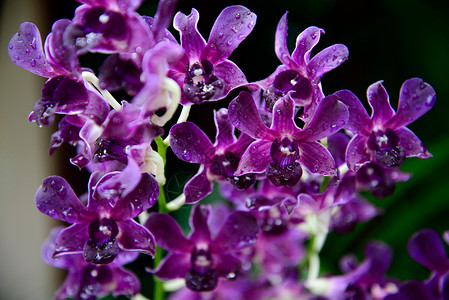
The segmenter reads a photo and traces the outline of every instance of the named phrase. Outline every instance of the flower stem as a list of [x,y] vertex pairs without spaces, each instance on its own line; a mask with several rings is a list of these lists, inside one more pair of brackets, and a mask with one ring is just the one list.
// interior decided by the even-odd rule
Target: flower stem
[[[160,182],[159,186],[158,209],[158,213],[167,213],[168,211],[166,207],[166,197],[165,193],[164,184]],[[165,296],[165,290],[164,292],[163,282],[159,280],[154,277],[154,283],[153,300],[163,300]],[[159,154],[163,161],[163,165],[166,166],[166,153],[168,146],[162,139],[161,137],[157,137],[155,140],[157,147],[158,154]],[[154,263],[153,268],[156,268],[160,263],[164,255],[163,251],[160,247],[156,247],[156,251],[154,256],[153,263]]]

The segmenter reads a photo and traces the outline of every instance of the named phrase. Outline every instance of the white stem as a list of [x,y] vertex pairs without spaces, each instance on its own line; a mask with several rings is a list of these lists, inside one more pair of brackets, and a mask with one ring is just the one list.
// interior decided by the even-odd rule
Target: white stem
[[158,183],[159,184],[164,185],[166,181],[166,179],[164,173],[164,164],[163,159],[159,153],[155,151],[150,147],[149,146],[145,154],[145,166],[143,170],[141,170],[155,175],[155,178]]
[[174,211],[179,209],[185,202],[186,198],[184,193],[182,194],[173,200],[169,202],[166,204],[166,208],[170,211]]
[[82,77],[88,82],[94,86],[96,90],[100,93],[113,109],[117,110],[117,111],[121,109],[121,106],[119,102],[111,95],[109,91],[101,89],[99,83],[99,79],[92,73],[85,71],[83,72],[82,73]]
[[159,126],[162,126],[172,118],[179,104],[181,97],[181,91],[179,86],[172,78],[164,77],[162,85],[162,90],[159,97],[166,97],[172,99],[169,101],[161,101],[163,102],[167,102],[169,103],[163,116],[160,117],[154,114],[151,118],[151,122]]

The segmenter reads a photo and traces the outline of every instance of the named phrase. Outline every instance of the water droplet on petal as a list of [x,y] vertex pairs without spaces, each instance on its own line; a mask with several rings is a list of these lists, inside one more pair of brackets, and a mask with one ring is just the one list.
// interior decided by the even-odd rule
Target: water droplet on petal
[[30,65],[32,66],[30,67],[36,67],[36,63],[37,64],[35,59],[31,59]]
[[241,18],[241,16],[238,12],[235,16],[235,20],[236,18],[237,20]]

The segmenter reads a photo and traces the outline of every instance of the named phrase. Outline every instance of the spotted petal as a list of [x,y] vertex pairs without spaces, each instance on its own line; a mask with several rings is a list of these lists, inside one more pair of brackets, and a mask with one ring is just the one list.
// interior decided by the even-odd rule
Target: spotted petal
[[202,55],[201,59],[207,59],[214,64],[227,59],[239,44],[250,34],[254,27],[257,16],[245,7],[238,5],[233,5],[225,8],[216,19],[210,34],[209,39]]
[[121,249],[125,250],[134,251],[138,251],[153,256],[155,252],[155,247],[154,238],[147,229],[130,218],[129,220],[117,221],[117,225],[119,229],[119,233],[117,237],[117,241]]
[[56,239],[55,244],[55,250],[52,257],[56,257],[65,254],[72,254],[77,253],[82,254],[85,243],[89,240],[88,231],[88,223],[77,223],[68,227],[61,231]]
[[277,26],[275,38],[275,52],[280,61],[291,69],[298,69],[297,63],[291,58],[287,45],[287,11],[282,17],[279,22]]
[[372,130],[373,125],[371,120],[365,108],[361,102],[358,97],[348,90],[342,90],[335,93],[339,101],[343,102],[348,108],[349,112],[349,118],[348,122],[344,128],[356,134],[362,134],[366,136],[369,136]]
[[369,103],[372,108],[372,114],[371,118],[374,125],[382,125],[390,119],[395,113],[390,104],[389,96],[382,84],[382,80],[369,86],[367,92],[367,96]]
[[197,26],[199,15],[198,11],[192,8],[190,15],[187,16],[179,12],[175,15],[174,20],[174,28],[180,32],[181,38],[181,44],[190,57],[191,62],[195,62],[199,60],[201,54],[206,46],[206,43],[204,39],[198,31]]
[[190,258],[190,254],[178,254],[170,253],[163,259],[157,268],[153,273],[159,278],[163,280],[168,280],[178,278],[184,278],[186,274],[189,270],[191,266]]
[[397,113],[385,124],[385,127],[393,128],[397,128],[408,125],[417,119],[431,109],[435,103],[436,97],[435,90],[428,84],[419,78],[413,78],[404,82],[401,88]]
[[232,124],[237,128],[243,132],[254,138],[259,139],[263,139],[273,137],[276,135],[275,132],[267,128],[262,121],[257,108],[254,100],[250,93],[243,91],[233,100],[231,102],[228,109],[228,113]]
[[341,44],[336,44],[325,49],[321,51],[311,59],[307,66],[308,75],[312,78],[318,79],[322,77],[326,73],[341,65],[344,61],[348,59],[349,53],[347,47]]
[[404,148],[407,157],[418,157],[423,159],[428,158],[433,156],[425,147],[421,141],[411,130],[406,127],[402,127],[395,131],[398,135],[400,139],[400,145]]
[[305,142],[303,143],[299,143],[298,146],[300,149],[300,158],[299,160],[302,165],[307,168],[310,172],[327,176],[336,176],[336,167],[335,162],[332,156],[326,148],[321,144],[317,142]]
[[42,184],[38,189],[35,196],[36,205],[39,211],[53,218],[68,222],[69,223],[74,223],[84,215],[86,211],[86,209],[75,194],[73,190],[66,180],[58,176],[51,176],[44,179]]
[[261,141],[255,141],[250,145],[242,156],[237,169],[234,174],[238,176],[249,173],[261,173],[265,171],[268,165],[272,160],[270,154],[270,149],[273,141]]
[[196,125],[190,122],[183,122],[173,126],[170,131],[170,144],[173,151],[177,157],[184,161],[203,164],[211,159],[215,153],[215,150],[210,140],[204,132]]
[[311,26],[313,27],[309,27],[299,34],[296,41],[296,47],[292,54],[293,59],[299,66],[304,66],[309,63],[309,59],[313,48],[319,41],[321,33],[324,33],[324,30],[317,27]]
[[51,77],[55,75],[53,68],[49,65],[43,52],[41,36],[37,27],[33,23],[25,22],[20,25],[19,30],[11,39],[9,43],[8,53],[12,61],[17,65],[35,74],[45,77]]
[[202,199],[212,192],[212,182],[210,182],[207,176],[207,169],[201,166],[197,174],[190,180],[186,184],[184,188],[184,193],[186,198],[185,202],[190,204],[195,203]]

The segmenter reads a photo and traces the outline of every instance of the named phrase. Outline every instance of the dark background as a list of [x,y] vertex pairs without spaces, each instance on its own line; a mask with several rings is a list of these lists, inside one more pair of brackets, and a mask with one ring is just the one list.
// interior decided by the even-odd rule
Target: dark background
[[[384,209],[383,215],[366,224],[358,226],[354,233],[344,236],[330,235],[322,251],[323,269],[338,273],[337,261],[344,253],[355,252],[360,256],[366,241],[373,239],[383,240],[394,248],[394,261],[388,275],[402,279],[424,279],[430,273],[409,258],[406,248],[410,236],[421,228],[433,228],[440,233],[449,228],[449,198],[447,194],[449,158],[449,119],[448,115],[449,89],[447,73],[449,69],[449,2],[433,0],[390,0],[368,1],[306,0],[250,1],[190,1],[180,0],[177,9],[188,15],[192,6],[200,12],[199,30],[206,39],[211,26],[222,9],[228,5],[239,4],[244,5],[257,14],[258,19],[254,30],[230,57],[245,73],[249,81],[261,80],[272,73],[279,62],[274,52],[274,36],[277,23],[283,14],[288,10],[289,40],[290,52],[294,49],[296,36],[307,27],[313,25],[323,28],[325,32],[312,55],[332,44],[343,43],[349,48],[349,59],[338,68],[325,75],[322,80],[323,90],[327,94],[343,89],[351,89],[366,105],[366,88],[373,83],[383,79],[394,109],[397,105],[399,90],[404,81],[412,77],[420,77],[433,86],[437,94],[437,102],[432,110],[409,126],[422,140],[434,157],[428,160],[408,159],[401,169],[415,174],[409,182],[399,183],[393,196],[385,200],[369,199]],[[79,3],[67,0],[48,0],[47,5],[50,12],[49,24],[60,18],[72,18],[74,9]],[[203,120],[211,124],[213,114],[204,112],[213,108],[227,106],[230,97],[222,102],[207,104],[200,109],[195,109],[189,119],[195,122]],[[157,5],[155,1],[146,1],[138,12],[153,16]],[[213,135],[214,127],[210,126],[209,130]]]

